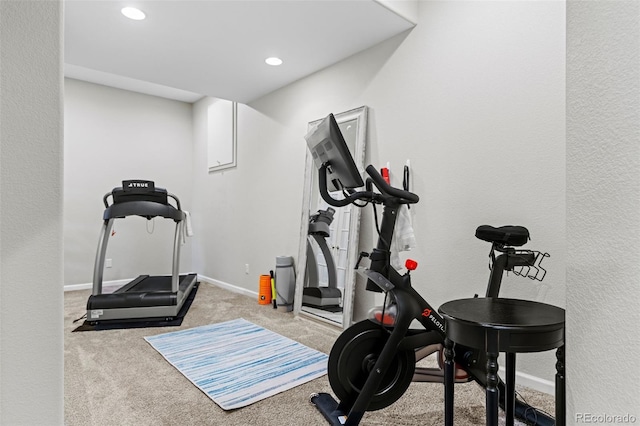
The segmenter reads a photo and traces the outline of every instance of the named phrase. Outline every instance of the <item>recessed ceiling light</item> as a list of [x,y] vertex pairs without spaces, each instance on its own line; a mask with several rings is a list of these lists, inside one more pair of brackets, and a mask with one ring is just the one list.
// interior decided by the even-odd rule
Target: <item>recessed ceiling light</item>
[[141,20],[145,19],[146,15],[145,14],[142,10],[132,7],[123,7],[125,8],[121,9],[122,14],[128,18],[135,20]]
[[270,57],[266,59],[265,58],[265,63],[269,64],[267,65],[277,66],[281,65],[283,62],[280,58],[276,57]]

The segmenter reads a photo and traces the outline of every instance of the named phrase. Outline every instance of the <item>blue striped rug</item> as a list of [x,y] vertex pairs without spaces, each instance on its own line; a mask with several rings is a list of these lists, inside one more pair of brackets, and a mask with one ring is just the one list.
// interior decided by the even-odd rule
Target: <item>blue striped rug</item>
[[228,410],[243,407],[294,387],[326,374],[327,362],[327,355],[307,347],[299,343],[240,318],[226,322],[152,336],[145,338],[165,359],[222,408]]

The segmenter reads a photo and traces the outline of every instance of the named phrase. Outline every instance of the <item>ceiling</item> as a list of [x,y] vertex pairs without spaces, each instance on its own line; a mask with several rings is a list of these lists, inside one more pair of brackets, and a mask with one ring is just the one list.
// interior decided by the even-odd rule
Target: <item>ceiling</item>
[[[415,25],[377,0],[195,0],[134,0],[128,1],[65,0],[65,73],[68,77],[193,103],[204,95],[247,103],[411,28]],[[119,12],[125,6],[135,6],[144,11],[147,17],[141,21],[130,20]],[[263,61],[270,56],[280,57],[284,62],[279,66],[270,66]]]

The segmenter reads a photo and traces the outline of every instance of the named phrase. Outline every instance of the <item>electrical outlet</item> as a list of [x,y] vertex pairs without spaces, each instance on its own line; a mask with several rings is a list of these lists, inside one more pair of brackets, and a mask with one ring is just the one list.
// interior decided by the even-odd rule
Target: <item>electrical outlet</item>
[[245,264],[245,274],[249,274],[249,264]]
[[105,267],[107,268],[111,268],[112,266],[112,259],[106,259],[105,262]]

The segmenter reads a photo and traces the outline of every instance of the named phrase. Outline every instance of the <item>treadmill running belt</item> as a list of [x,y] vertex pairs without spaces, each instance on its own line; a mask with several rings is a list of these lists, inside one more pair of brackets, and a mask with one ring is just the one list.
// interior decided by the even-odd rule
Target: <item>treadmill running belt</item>
[[[148,276],[137,284],[129,289],[128,292],[171,292],[172,289],[171,284],[171,276]],[[179,277],[180,282],[185,276],[183,275]]]
[[185,300],[183,305],[175,319],[168,321],[163,318],[141,318],[122,320],[101,321],[95,325],[91,325],[86,321],[71,332],[88,331],[94,331],[120,329],[157,327],[180,326],[190,307],[196,295],[199,286],[199,282],[195,282],[192,290]]

